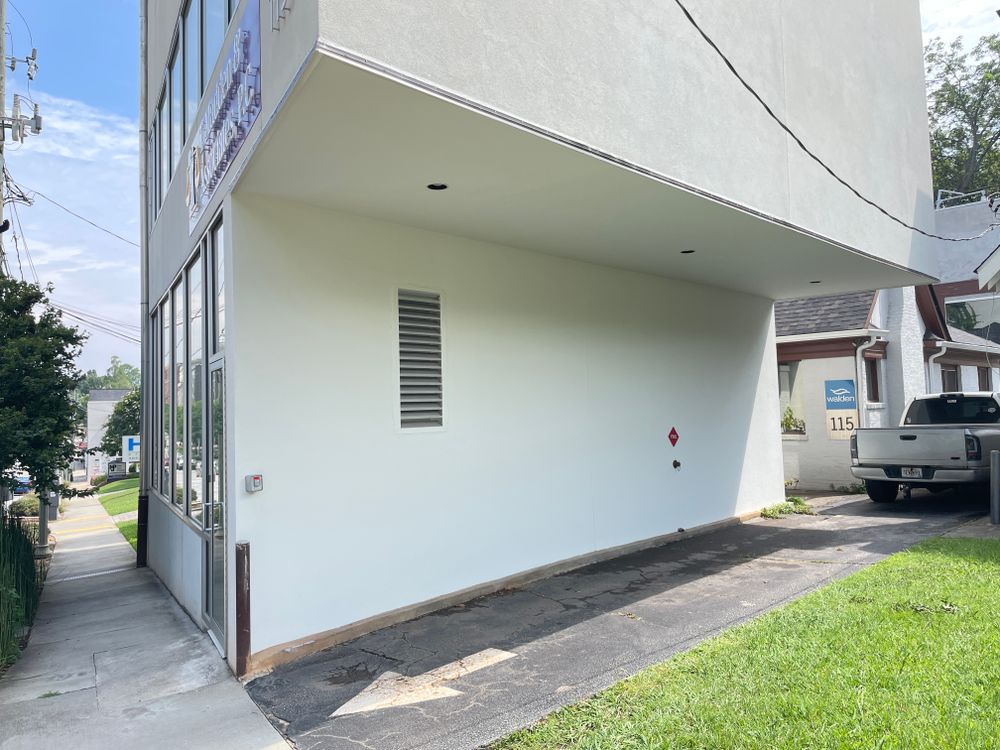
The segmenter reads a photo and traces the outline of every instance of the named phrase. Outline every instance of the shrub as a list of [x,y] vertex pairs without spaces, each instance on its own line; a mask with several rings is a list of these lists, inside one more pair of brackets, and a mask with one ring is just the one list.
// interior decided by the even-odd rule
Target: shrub
[[9,505],[8,512],[12,517],[19,518],[38,515],[39,503],[37,496],[32,494],[25,496]]
[[134,463],[129,466],[128,474],[132,474],[139,475],[139,463]]
[[37,607],[42,576],[34,558],[34,548],[37,537],[37,527],[32,524],[26,524],[0,508],[0,667],[13,662],[20,652],[20,642],[26,627],[31,623]]
[[91,486],[95,487],[99,487],[107,482],[107,476],[103,474],[95,475],[90,481]]

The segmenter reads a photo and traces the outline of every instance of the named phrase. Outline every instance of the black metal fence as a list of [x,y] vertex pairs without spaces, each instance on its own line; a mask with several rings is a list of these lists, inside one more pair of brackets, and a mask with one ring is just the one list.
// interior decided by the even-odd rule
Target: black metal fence
[[33,555],[38,532],[37,525],[8,514],[5,509],[0,508],[0,668],[15,660],[19,654],[21,641],[34,616],[38,604],[43,574]]

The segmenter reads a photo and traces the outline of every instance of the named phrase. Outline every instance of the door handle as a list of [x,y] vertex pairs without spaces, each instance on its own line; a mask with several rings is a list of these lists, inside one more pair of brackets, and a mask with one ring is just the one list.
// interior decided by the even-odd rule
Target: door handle
[[909,441],[914,441],[918,438],[917,437],[916,435],[904,434],[906,435],[900,435],[899,438],[900,440]]

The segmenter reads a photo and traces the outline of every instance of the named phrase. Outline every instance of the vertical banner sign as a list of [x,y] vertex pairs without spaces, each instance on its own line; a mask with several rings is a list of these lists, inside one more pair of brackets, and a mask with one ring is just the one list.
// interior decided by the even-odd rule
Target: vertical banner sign
[[247,136],[261,109],[260,76],[260,27],[258,2],[247,3],[227,55],[219,73],[206,92],[207,104],[187,159],[186,180],[186,202],[189,214],[189,233],[193,230]]
[[826,423],[828,438],[835,440],[849,440],[852,433],[859,425],[855,380],[826,380],[824,385],[826,409]]

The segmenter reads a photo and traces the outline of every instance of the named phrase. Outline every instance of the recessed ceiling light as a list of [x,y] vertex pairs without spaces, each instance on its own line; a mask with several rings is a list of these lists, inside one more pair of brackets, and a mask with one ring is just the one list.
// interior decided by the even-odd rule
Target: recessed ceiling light
[[431,183],[426,186],[428,190],[436,191],[440,191],[448,189],[448,185],[444,183]]
[[695,253],[695,250],[688,249],[687,250],[683,250],[682,249],[681,254],[691,254]]
[[809,282],[811,284],[818,284],[823,283],[819,280],[814,280]]

